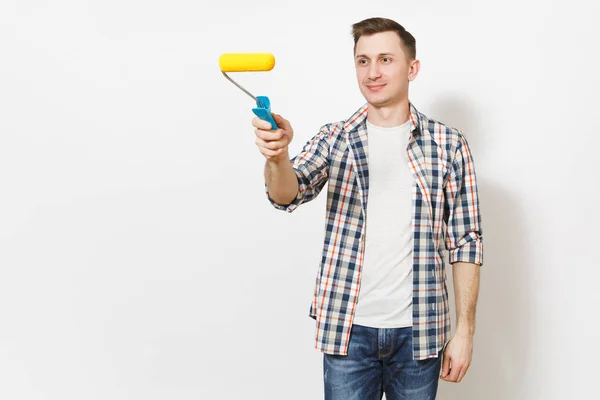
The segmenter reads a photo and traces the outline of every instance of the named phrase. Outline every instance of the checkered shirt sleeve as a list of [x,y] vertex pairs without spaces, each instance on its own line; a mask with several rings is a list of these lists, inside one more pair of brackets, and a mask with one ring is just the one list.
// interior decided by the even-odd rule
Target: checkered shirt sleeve
[[461,132],[445,191],[447,206],[445,218],[447,226],[446,243],[446,248],[449,252],[449,263],[465,262],[483,265],[482,237],[481,218],[479,208],[479,199],[474,164],[467,140]]

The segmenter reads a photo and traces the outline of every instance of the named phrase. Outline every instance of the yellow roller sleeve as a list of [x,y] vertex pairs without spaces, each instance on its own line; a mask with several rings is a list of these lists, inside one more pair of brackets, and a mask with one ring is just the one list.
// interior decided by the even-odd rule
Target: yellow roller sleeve
[[269,53],[228,53],[220,55],[219,66],[223,72],[241,72],[264,71],[269,71],[273,69],[275,64],[275,58],[273,54]]

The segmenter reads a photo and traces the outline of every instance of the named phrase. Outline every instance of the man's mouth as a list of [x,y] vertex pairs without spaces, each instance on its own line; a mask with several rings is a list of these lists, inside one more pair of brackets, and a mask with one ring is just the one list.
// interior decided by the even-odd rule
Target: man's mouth
[[378,84],[374,85],[366,85],[367,88],[372,91],[377,91],[381,89],[386,85],[384,84]]

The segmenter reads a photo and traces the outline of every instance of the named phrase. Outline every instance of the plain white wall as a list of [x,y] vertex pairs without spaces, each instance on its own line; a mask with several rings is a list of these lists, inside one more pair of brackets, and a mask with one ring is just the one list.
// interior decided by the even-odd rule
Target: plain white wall
[[251,125],[253,101],[221,76],[217,59],[222,52],[274,52],[278,65],[269,73],[237,74],[233,77],[257,95],[269,95],[275,111],[290,119],[295,129],[292,154],[325,123],[346,118],[364,103],[354,79],[350,25],[364,18],[383,15],[397,20],[415,35],[422,71],[411,87],[410,98],[422,112],[465,131],[472,147],[479,180],[484,229],[485,251],[473,365],[462,384],[441,383],[439,399],[558,399],[595,397],[598,350],[598,199],[600,195],[598,121],[598,4],[581,1],[344,1],[143,1],[139,0],[49,1],[2,0],[0,12],[0,399],[322,399],[321,354],[314,349],[314,322],[307,316],[323,237],[324,195],[288,215],[270,207],[263,192],[263,159],[256,149]]

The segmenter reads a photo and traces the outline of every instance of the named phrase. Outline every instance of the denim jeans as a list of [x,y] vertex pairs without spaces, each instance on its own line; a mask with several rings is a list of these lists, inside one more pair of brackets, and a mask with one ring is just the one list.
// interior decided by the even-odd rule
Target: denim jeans
[[442,351],[434,358],[423,360],[412,360],[412,327],[400,328],[373,328],[353,324],[351,331],[347,356],[324,354],[323,365],[325,400],[380,400],[385,392],[386,400],[426,400],[435,399],[437,391],[440,372]]

